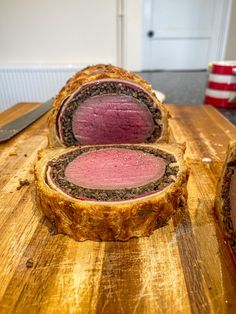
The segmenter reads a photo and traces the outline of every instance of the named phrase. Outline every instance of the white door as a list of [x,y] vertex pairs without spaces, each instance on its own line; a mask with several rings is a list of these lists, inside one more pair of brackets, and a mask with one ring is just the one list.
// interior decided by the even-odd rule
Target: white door
[[148,70],[163,69],[183,70],[196,69],[206,69],[209,61],[222,59],[224,53],[225,41],[231,5],[231,0],[144,0],[144,49],[143,68]]

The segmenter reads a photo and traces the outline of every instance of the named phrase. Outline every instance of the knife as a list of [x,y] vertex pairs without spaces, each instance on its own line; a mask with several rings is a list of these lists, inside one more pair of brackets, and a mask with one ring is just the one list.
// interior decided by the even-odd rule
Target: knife
[[0,142],[3,142],[8,140],[20,132],[39,118],[48,111],[50,110],[54,101],[54,98],[51,98],[51,99],[44,103],[39,107],[28,113],[18,118],[11,122],[0,127]]

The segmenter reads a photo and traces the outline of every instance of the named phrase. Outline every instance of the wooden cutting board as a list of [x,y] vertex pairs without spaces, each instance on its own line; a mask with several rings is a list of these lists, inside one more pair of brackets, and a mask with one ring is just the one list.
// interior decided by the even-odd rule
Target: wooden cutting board
[[[222,238],[214,218],[213,209],[216,185],[222,166],[228,141],[236,137],[236,128],[214,109],[206,106],[168,105],[171,116],[171,130],[176,141],[187,143],[186,158],[191,171],[188,186],[188,207],[185,212],[174,217],[167,226],[155,231],[149,238],[133,239],[124,243],[100,243],[88,241],[80,243],[62,235],[50,235],[44,218],[34,205],[34,193],[33,163],[36,157],[37,151],[47,145],[47,132],[46,115],[6,144],[0,144],[0,185],[1,189],[0,212],[0,313],[110,313],[236,313],[236,268]],[[20,104],[0,115],[0,124],[7,123],[18,115],[40,104]],[[19,179],[28,179],[30,184],[19,189]]]

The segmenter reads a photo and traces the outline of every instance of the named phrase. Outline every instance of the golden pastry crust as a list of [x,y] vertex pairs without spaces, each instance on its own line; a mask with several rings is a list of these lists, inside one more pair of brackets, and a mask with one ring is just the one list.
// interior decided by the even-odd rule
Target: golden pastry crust
[[148,144],[143,146],[155,148],[174,155],[176,159],[179,169],[176,180],[163,190],[149,196],[125,201],[108,202],[90,201],[82,201],[71,197],[58,190],[54,189],[47,184],[46,179],[46,174],[48,162],[64,153],[75,150],[70,148],[66,149],[62,148],[41,150],[38,155],[38,160],[35,165],[36,199],[37,205],[49,219],[57,230],[58,233],[66,234],[78,241],[91,240],[99,241],[103,240],[107,241],[116,240],[125,241],[133,237],[150,236],[155,229],[165,224],[172,215],[180,208],[185,207],[187,196],[187,187],[188,171],[184,163],[183,157],[185,148],[181,145],[155,144]]
[[162,133],[160,137],[157,142],[169,142],[168,112],[164,106],[157,98],[150,85],[143,79],[139,76],[133,73],[112,65],[97,64],[99,65],[89,66],[82,70],[77,73],[67,81],[66,85],[64,86],[56,97],[49,118],[49,147],[66,147],[61,142],[57,135],[56,124],[56,120],[58,112],[59,111],[64,100],[71,96],[73,93],[83,85],[89,83],[93,81],[105,79],[117,79],[126,80],[136,84],[143,88],[149,95],[153,99],[156,106],[161,110],[162,114],[162,118],[160,122],[162,125]]
[[[228,227],[229,227],[229,221],[226,220],[228,219],[232,220],[231,219],[228,214],[229,213],[224,213],[224,200],[222,197],[222,190],[225,184],[224,180],[228,166],[229,163],[236,162],[236,141],[231,141],[228,147],[228,148],[221,175],[217,185],[216,195],[215,202],[215,209],[220,225],[226,239],[227,238],[231,244],[233,236],[232,230],[230,231]],[[234,235],[234,238],[236,238],[236,235]]]

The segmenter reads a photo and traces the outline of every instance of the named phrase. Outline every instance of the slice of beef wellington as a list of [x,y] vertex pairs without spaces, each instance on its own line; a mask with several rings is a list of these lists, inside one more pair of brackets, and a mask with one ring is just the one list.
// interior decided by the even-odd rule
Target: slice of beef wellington
[[216,213],[217,214],[225,237],[234,254],[236,255],[236,140],[230,143],[220,179],[218,183],[215,205]]
[[167,142],[168,138],[168,114],[164,106],[160,103],[147,82],[137,75],[121,68],[110,65],[101,65],[91,66],[79,72],[69,80],[59,93],[54,103],[49,120],[49,126],[50,130],[49,143],[51,147],[87,145],[116,144],[127,144],[160,142],[162,141]]
[[183,161],[184,147],[180,145],[156,144],[137,144],[133,145],[123,144],[116,144],[112,145],[100,145],[71,148],[57,148],[40,151],[38,161],[35,166],[36,192],[37,204],[56,228],[59,233],[64,233],[79,241],[88,240],[118,240],[125,241],[133,237],[148,236],[157,228],[165,224],[177,209],[185,205],[186,195],[186,185],[188,172]]

